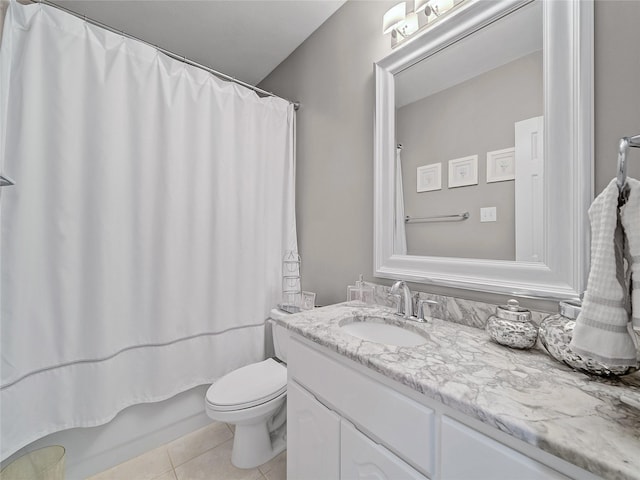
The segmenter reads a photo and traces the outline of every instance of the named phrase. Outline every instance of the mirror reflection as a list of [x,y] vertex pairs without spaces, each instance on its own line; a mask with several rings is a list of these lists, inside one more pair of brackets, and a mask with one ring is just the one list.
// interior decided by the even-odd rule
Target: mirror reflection
[[394,253],[412,255],[539,262],[543,257],[543,113],[543,97],[542,4],[537,1],[527,5],[395,75],[396,139],[402,146],[396,159],[396,212]]

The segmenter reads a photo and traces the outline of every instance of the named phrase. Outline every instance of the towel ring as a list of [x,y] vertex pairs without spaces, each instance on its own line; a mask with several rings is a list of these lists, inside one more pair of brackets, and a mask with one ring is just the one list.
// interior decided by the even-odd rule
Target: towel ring
[[619,144],[618,161],[617,182],[618,188],[622,191],[626,185],[627,179],[627,165],[626,158],[629,147],[636,147],[640,148],[640,134],[632,137],[625,137],[621,138]]
[[8,177],[1,175],[0,176],[0,187],[9,186],[15,185],[15,182],[11,179]]

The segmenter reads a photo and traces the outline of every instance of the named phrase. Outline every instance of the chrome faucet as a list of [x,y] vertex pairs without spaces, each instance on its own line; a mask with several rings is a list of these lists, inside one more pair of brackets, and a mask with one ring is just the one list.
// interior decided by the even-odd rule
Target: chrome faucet
[[398,281],[391,286],[390,295],[397,297],[399,299],[398,304],[398,309],[396,313],[398,315],[402,315],[405,319],[414,318],[413,309],[413,301],[410,289],[409,288],[404,281]]

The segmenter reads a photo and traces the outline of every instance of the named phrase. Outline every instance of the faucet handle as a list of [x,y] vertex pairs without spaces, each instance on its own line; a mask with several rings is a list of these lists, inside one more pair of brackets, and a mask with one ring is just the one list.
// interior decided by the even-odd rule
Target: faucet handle
[[[418,298],[417,301],[418,306],[417,311],[417,315],[418,321],[424,322],[426,321],[425,316],[425,306],[427,306],[427,312],[431,314],[429,306],[435,306],[440,305],[438,301],[427,299],[422,299]],[[427,315],[430,316],[432,315]]]

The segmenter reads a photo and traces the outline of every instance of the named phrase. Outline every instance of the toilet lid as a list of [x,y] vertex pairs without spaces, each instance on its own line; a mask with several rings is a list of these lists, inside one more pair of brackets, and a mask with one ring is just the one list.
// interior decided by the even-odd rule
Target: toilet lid
[[287,371],[285,366],[272,359],[268,359],[261,362],[250,364],[227,374],[211,385],[206,394],[206,400],[214,408],[220,410],[233,410],[247,408],[264,403],[278,396],[286,391]]

